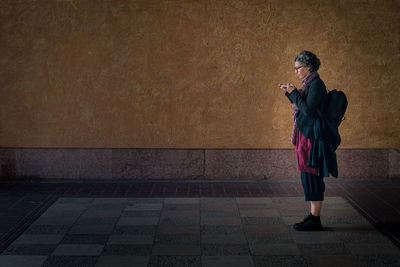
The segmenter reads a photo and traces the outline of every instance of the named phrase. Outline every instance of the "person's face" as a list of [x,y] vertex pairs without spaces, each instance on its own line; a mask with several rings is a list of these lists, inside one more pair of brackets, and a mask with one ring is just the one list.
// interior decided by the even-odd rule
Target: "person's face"
[[296,61],[295,64],[295,68],[294,66],[295,72],[301,80],[302,79],[304,78],[310,73],[309,68],[310,67],[304,67],[300,62]]

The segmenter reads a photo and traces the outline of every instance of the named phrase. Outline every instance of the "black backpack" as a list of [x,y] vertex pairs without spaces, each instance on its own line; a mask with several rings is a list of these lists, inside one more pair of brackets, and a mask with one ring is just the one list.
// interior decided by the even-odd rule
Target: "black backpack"
[[344,116],[347,108],[348,103],[347,98],[344,92],[334,89],[330,91],[329,91],[327,96],[326,105],[327,103],[326,109],[326,113],[325,113],[328,119],[334,122],[337,127],[338,127],[345,118]]

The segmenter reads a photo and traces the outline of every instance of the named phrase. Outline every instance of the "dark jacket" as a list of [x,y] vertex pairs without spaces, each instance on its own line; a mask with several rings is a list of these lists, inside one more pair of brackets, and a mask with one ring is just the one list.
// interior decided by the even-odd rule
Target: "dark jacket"
[[317,108],[320,112],[324,112],[324,105],[327,94],[326,87],[323,81],[318,76],[309,82],[302,95],[301,96],[297,89],[292,91],[290,94],[286,92],[286,96],[289,98],[290,102],[296,104],[299,110],[296,117],[296,122],[298,128],[304,136],[314,141],[313,127],[315,120],[318,116]]
[[324,119],[325,109],[325,102],[327,97],[327,93],[325,85],[318,75],[317,77],[310,81],[302,95],[296,89],[289,94],[285,94],[289,98],[290,102],[296,104],[299,110],[296,116],[296,120],[297,126],[301,133],[312,141],[308,159],[307,166],[318,169],[318,176],[323,177],[328,177],[330,173],[332,176],[337,177],[338,173],[336,154],[335,152],[340,143],[340,136],[337,128],[333,123],[328,120]]
[[308,159],[307,166],[312,167],[318,169],[318,176],[323,177],[328,177],[330,173],[334,177],[338,178],[338,169],[337,165],[336,152],[335,152],[341,141],[337,126],[331,121],[320,117],[315,120],[313,128],[314,140],[312,141]]

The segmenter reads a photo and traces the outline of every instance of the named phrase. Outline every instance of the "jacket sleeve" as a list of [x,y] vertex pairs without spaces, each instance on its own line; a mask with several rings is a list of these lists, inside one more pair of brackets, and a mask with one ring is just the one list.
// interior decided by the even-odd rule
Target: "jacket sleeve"
[[[289,93],[287,92],[285,92],[285,94],[288,98],[291,104],[293,104],[293,102],[289,96]],[[297,89],[296,90],[297,92]]]
[[298,90],[297,89],[293,90],[290,94],[286,93],[287,96],[291,102],[291,103],[295,103],[299,110],[301,112],[305,115],[314,115],[316,114],[316,110],[320,104],[320,103],[324,98],[324,94],[326,90],[324,85],[319,82],[314,82],[316,83],[312,83],[308,89],[308,94],[305,100],[302,98]]

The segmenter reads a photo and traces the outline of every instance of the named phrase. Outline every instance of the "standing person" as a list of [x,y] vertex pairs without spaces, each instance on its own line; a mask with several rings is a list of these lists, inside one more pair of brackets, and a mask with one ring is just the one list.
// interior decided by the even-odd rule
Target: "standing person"
[[322,229],[321,219],[320,221],[321,210],[324,198],[325,187],[324,178],[317,166],[311,166],[307,163],[313,146],[315,126],[320,114],[324,113],[324,106],[327,96],[326,86],[319,76],[318,71],[320,65],[320,61],[316,55],[308,51],[303,51],[295,58],[294,67],[295,72],[302,81],[302,89],[295,88],[290,82],[286,84],[279,84],[280,88],[286,91],[285,95],[287,96],[292,104],[294,125],[292,135],[292,143],[295,147],[297,163],[297,167],[301,174],[301,182],[304,190],[305,200],[310,202],[310,214],[301,222],[294,224],[294,229],[300,231],[317,231]]

